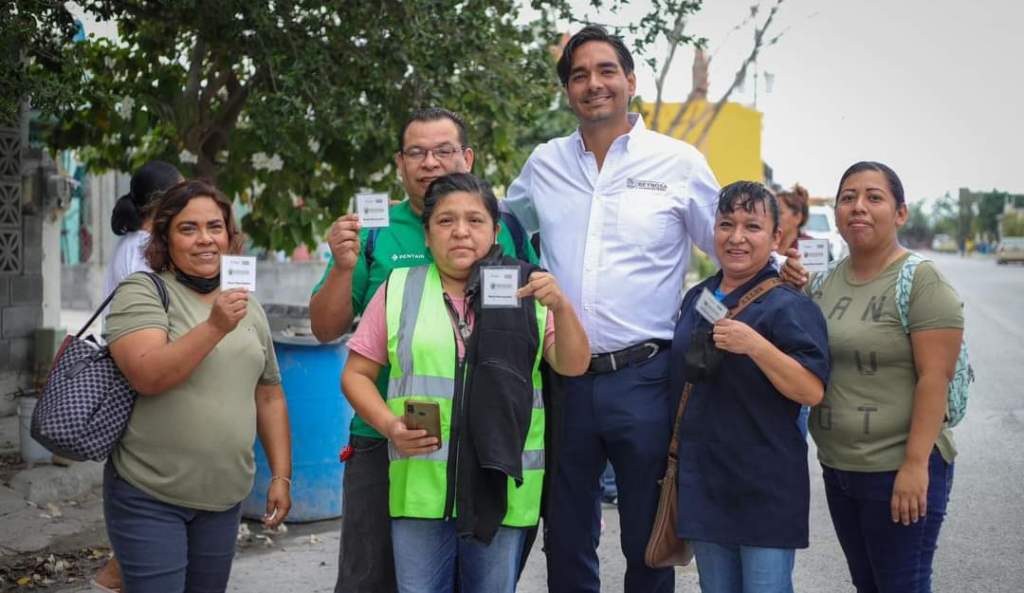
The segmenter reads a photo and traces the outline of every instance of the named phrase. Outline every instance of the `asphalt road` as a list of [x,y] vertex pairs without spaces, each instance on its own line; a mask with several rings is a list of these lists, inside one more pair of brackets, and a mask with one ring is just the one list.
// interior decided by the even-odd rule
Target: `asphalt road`
[[[1024,588],[1024,404],[1024,266],[997,266],[992,259],[978,257],[970,259],[932,254],[944,274],[954,284],[966,304],[967,336],[977,380],[972,389],[967,418],[954,431],[959,454],[948,515],[941,534],[936,558],[933,590],[937,593],[1020,593]],[[253,546],[241,552],[235,561],[229,592],[317,593],[333,591],[338,549],[337,521],[295,527],[271,547]],[[811,463],[811,548],[798,552],[794,580],[798,593],[850,593],[854,591],[825,506],[819,466]],[[603,510],[607,526],[599,548],[603,592],[622,591],[624,563],[619,546],[617,513],[613,506]],[[536,546],[518,590],[522,593],[546,592],[544,555]],[[694,568],[677,570],[677,591],[681,593],[699,591]]]

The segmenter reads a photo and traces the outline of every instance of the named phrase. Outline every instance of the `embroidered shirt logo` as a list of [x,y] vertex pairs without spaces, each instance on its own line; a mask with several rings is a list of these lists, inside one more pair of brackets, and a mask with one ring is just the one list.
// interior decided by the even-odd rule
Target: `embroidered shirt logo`
[[402,260],[426,260],[426,256],[421,253],[410,253],[398,254],[396,253],[391,256],[392,261],[395,262]]
[[639,190],[661,192],[667,191],[667,184],[662,182],[650,180],[644,180],[631,178],[627,178],[626,183],[627,189],[634,190]]

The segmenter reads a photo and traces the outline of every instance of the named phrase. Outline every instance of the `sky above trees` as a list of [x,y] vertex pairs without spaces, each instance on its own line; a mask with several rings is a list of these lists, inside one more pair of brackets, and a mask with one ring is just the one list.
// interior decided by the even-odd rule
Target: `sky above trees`
[[[1024,118],[1020,107],[1024,92],[1024,48],[1017,30],[1024,19],[1024,3],[1010,0],[955,2],[951,0],[786,0],[772,29],[786,32],[778,44],[765,50],[758,63],[758,72],[774,74],[772,93],[767,93],[763,76],[758,83],[757,108],[764,112],[763,157],[774,169],[776,180],[787,186],[800,181],[815,195],[833,195],[841,172],[856,160],[881,160],[900,173],[911,200],[938,198],[948,191],[955,196],[959,187],[1024,193]],[[755,0],[708,0],[686,29],[691,34],[705,36],[712,53],[710,99],[720,97],[751,45],[752,26],[730,32],[747,15]],[[666,91],[667,100],[683,100],[689,91],[693,48],[683,48],[676,58]],[[650,2],[634,2],[617,15],[598,14],[595,19],[611,24],[628,22],[643,14]],[[655,95],[655,75],[645,64],[638,67],[638,93],[646,99]],[[742,93],[733,94],[732,101],[753,103],[753,86],[749,81]],[[574,5],[583,12],[589,3],[585,0],[575,0]]]

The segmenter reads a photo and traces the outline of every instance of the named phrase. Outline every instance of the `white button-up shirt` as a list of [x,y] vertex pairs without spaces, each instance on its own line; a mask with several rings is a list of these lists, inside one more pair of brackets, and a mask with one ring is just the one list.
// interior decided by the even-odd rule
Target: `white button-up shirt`
[[612,352],[652,338],[671,339],[683,292],[684,277],[689,260],[691,241],[708,254],[713,254],[713,229],[719,186],[703,155],[689,144],[646,129],[639,114],[629,114],[632,130],[614,141],[599,171],[594,153],[587,151],[580,132],[539,145],[507,192],[505,202],[530,233],[541,232],[542,264],[554,275],[580,317],[594,353]]

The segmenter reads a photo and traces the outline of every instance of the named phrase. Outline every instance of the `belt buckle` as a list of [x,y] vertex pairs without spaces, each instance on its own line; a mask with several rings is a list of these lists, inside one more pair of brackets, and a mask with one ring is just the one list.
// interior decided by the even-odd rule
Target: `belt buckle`
[[[662,349],[660,345],[653,341],[648,341],[631,348],[612,353],[598,354],[592,355],[592,360],[598,360],[606,356],[609,362],[610,370],[605,372],[614,372],[631,364],[643,360],[648,360],[658,354]],[[642,359],[636,360],[635,355],[640,353],[645,350],[648,352]]]
[[591,365],[602,362],[607,358],[610,368],[606,369],[602,367],[597,369],[588,368],[588,373],[601,374],[616,370],[617,366],[614,354],[610,353],[605,353],[603,354],[593,354],[591,357]]

